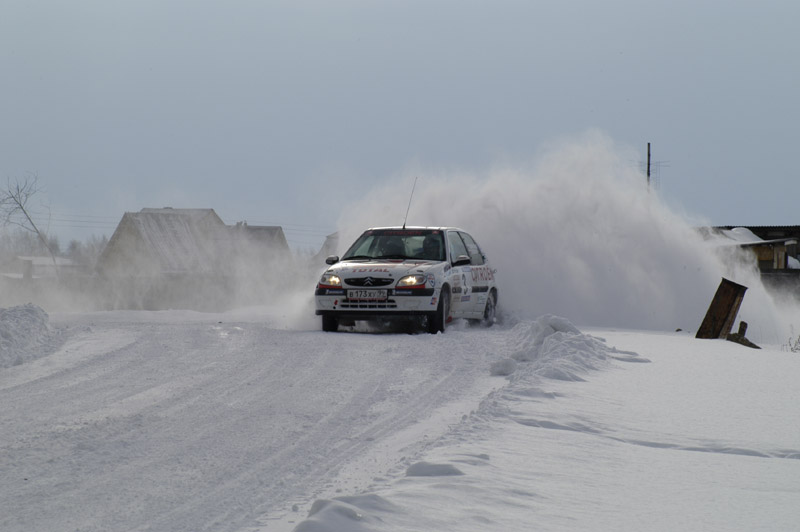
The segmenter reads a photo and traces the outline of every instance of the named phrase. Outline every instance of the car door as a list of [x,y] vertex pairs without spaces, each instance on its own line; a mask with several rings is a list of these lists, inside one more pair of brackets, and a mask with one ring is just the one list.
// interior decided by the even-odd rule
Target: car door
[[469,312],[474,314],[474,317],[481,317],[483,313],[488,295],[494,280],[493,272],[476,242],[468,233],[460,232],[460,235],[470,257],[471,272],[471,296],[469,300]]
[[458,231],[452,230],[447,232],[447,236],[450,256],[450,262],[452,266],[451,275],[451,313],[453,317],[465,317],[472,311],[472,281],[471,264],[456,264],[459,257],[470,257],[467,248]]

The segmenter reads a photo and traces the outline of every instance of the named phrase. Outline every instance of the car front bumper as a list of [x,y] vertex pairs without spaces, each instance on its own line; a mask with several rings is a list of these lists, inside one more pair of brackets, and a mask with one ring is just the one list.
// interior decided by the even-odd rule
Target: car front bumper
[[383,318],[397,316],[428,315],[436,311],[439,295],[438,290],[431,289],[417,290],[389,290],[386,300],[348,300],[346,290],[318,289],[315,294],[316,304],[316,315],[335,316],[358,320],[365,320],[377,317]]

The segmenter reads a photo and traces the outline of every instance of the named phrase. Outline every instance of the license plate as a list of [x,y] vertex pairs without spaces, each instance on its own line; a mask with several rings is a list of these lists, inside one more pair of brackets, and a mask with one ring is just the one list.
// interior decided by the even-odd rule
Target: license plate
[[387,299],[388,290],[348,290],[347,297],[351,300],[374,301],[383,301]]

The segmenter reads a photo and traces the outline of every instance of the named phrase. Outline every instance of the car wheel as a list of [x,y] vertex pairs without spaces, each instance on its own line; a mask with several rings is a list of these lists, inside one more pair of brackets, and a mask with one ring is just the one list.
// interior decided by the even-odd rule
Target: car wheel
[[482,322],[485,326],[490,327],[495,323],[496,319],[496,291],[491,291],[488,297],[485,308],[483,317]]
[[338,327],[339,323],[337,318],[332,316],[322,315],[322,330],[328,332],[334,332],[338,331]]
[[440,299],[435,313],[428,318],[428,332],[435,335],[438,331],[444,333],[445,331],[450,310],[450,286],[444,285],[440,293]]

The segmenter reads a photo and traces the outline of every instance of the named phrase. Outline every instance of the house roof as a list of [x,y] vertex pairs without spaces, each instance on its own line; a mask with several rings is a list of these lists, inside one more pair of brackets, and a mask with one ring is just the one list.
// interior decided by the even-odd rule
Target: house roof
[[244,223],[238,223],[232,227],[235,235],[245,237],[247,243],[259,245],[275,250],[288,251],[289,247],[284,233],[282,227],[278,226],[255,226]]
[[800,238],[800,225],[795,225],[791,226],[718,226],[711,229],[726,231],[730,231],[742,228],[746,229],[755,236],[765,241],[779,241],[783,240],[796,239]]
[[216,270],[216,261],[220,255],[215,248],[216,243],[225,241],[224,233],[226,226],[213,209],[175,209],[169,208],[157,209],[147,208],[137,212],[126,212],[98,261],[98,268],[104,269],[127,262],[134,267],[137,261],[148,261],[148,265],[155,265],[161,273],[210,273]]
[[334,233],[327,235],[325,240],[319,251],[313,256],[312,260],[314,263],[323,262],[325,258],[336,253],[339,242],[339,236],[338,232],[334,232]]
[[289,247],[281,226],[252,226],[242,223],[231,226],[226,226],[213,209],[201,209],[145,208],[138,212],[126,212],[98,261],[97,271],[137,276],[161,274],[211,274],[228,272],[236,260],[256,261],[283,253],[289,253]]
[[753,231],[759,230],[786,231],[796,231],[800,232],[800,225],[731,225],[727,226],[716,226],[716,228],[723,229],[728,229],[728,230],[740,227],[744,227]]

